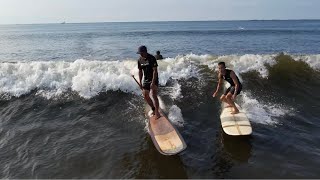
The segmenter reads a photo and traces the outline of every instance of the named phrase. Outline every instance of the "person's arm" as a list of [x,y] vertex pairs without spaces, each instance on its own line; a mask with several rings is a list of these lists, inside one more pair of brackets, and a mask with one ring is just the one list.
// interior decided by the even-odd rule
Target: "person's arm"
[[232,79],[235,85],[235,89],[234,93],[232,97],[234,100],[236,98],[239,86],[239,81],[238,81],[235,73],[233,72],[235,71],[231,71],[230,76]]
[[155,80],[158,78],[158,74],[157,67],[153,67],[153,73],[152,84],[155,85]]
[[142,88],[142,80],[143,74],[140,62],[138,60],[139,77],[139,84],[141,90]]
[[219,91],[223,81],[222,80],[220,72],[218,75],[219,81],[218,79],[218,84],[216,90],[213,94],[213,97],[217,97],[216,96]]
[[155,80],[156,81],[158,77],[158,73],[157,69],[158,65],[156,60],[154,57],[154,61],[152,66],[153,68],[153,75],[152,79],[151,88],[154,88],[155,84]]

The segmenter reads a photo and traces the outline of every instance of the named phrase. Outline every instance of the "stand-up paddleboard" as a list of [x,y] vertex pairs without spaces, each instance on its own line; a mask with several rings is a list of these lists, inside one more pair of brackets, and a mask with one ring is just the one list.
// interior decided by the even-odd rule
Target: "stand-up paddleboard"
[[[148,124],[148,130],[152,140],[155,146],[160,153],[164,155],[174,155],[181,152],[182,151],[187,147],[185,142],[184,140],[178,131],[171,123],[162,111],[161,109],[160,112],[161,117],[157,119],[153,116],[151,108],[148,105],[148,108],[146,108],[146,115],[149,119]],[[132,76],[138,85],[140,84],[138,82],[133,75]]]
[[182,151],[187,147],[185,141],[177,130],[171,123],[162,111],[160,111],[161,117],[157,119],[156,118],[156,117],[152,115],[152,111],[150,109],[147,114],[147,115],[149,119],[148,127],[149,129],[149,133],[155,146],[160,153],[166,155],[174,155]]
[[233,108],[231,107],[226,108],[227,104],[223,102],[222,105],[223,110],[222,111],[221,116],[220,114],[221,123],[223,130],[226,134],[234,136],[245,135],[250,135],[252,132],[252,128],[249,120],[246,115],[242,110],[240,106],[237,103],[236,105],[240,112],[236,114],[231,114]]

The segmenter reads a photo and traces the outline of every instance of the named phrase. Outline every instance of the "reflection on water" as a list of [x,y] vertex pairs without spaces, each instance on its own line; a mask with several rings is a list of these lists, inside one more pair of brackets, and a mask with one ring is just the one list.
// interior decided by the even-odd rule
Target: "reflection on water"
[[223,148],[234,161],[243,162],[248,162],[248,160],[251,156],[251,152],[252,148],[251,141],[252,136],[232,136],[225,134],[221,129],[221,135],[222,133],[221,140]]
[[135,173],[134,178],[166,178],[164,179],[173,178],[187,178],[187,175],[180,157],[183,153],[177,154],[179,155],[167,156],[163,155],[158,152],[153,143],[150,136],[146,136],[146,140],[142,145],[143,149],[134,156],[134,161],[138,166]]

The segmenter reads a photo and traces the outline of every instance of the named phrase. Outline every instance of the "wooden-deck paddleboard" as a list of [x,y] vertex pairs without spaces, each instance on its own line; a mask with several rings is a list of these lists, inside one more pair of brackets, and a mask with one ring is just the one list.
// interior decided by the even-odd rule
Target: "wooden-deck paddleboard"
[[231,107],[226,108],[227,104],[226,103],[222,103],[222,107],[223,109],[221,115],[220,114],[221,123],[223,130],[226,134],[234,136],[245,135],[250,135],[252,132],[252,128],[249,120],[246,115],[242,110],[240,106],[237,103],[236,105],[238,108],[240,112],[236,114],[231,114],[233,108]]
[[147,115],[149,119],[149,123],[148,125],[149,129],[149,133],[155,146],[160,153],[166,155],[174,155],[182,151],[187,147],[185,142],[181,135],[164,114],[163,112],[160,112],[161,116],[160,118],[156,119],[155,116],[152,116],[152,111],[148,111]]

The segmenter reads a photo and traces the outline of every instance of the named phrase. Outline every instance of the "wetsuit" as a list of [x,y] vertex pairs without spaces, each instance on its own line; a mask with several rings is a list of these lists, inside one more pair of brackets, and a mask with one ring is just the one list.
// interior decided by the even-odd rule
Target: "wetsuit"
[[163,56],[161,55],[155,55],[156,60],[162,60],[163,58]]
[[[150,90],[150,86],[152,82],[153,76],[153,68],[158,66],[157,62],[154,56],[153,56],[149,54],[148,53],[147,58],[141,57],[138,60],[138,66],[139,70],[143,70],[144,77],[142,87],[146,90]],[[159,78],[155,79],[155,85],[158,86],[158,79]]]
[[[230,92],[232,94],[234,94],[235,88],[235,82],[234,84],[233,80],[230,75],[232,71],[233,70],[226,69],[226,71],[225,75],[221,75],[221,79],[222,78],[228,82],[231,86],[228,88],[224,94],[225,95],[226,95]],[[237,95],[241,92],[242,88],[242,86],[241,82],[240,82],[238,77],[236,75],[237,80],[239,83],[237,94]]]

